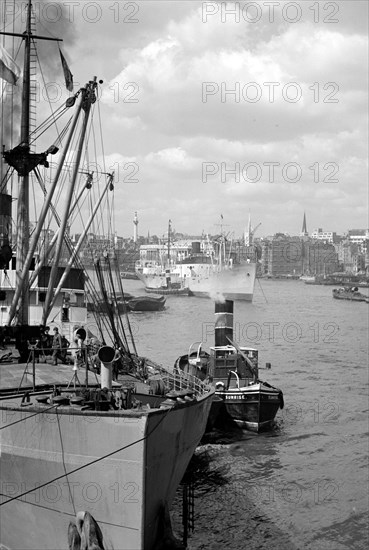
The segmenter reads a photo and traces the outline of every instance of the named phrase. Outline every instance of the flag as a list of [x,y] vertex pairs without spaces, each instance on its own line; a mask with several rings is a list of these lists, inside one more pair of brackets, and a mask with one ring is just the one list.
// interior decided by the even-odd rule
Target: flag
[[16,84],[21,72],[19,67],[8,53],[0,43],[0,78],[5,80],[12,85],[16,85]]
[[64,74],[66,87],[68,91],[72,92],[73,90],[73,76],[65,59],[59,47],[59,51],[62,65]]

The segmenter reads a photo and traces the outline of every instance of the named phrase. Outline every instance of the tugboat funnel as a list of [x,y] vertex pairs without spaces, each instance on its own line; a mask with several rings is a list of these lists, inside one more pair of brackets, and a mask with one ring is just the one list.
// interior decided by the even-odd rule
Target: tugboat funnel
[[113,347],[107,346],[102,346],[98,352],[98,357],[101,362],[101,373],[100,371],[101,379],[101,388],[106,388],[110,390],[112,389],[112,365],[115,355],[115,351]]
[[233,341],[233,301],[229,300],[225,300],[224,302],[215,302],[215,346],[226,346],[230,344],[228,338]]

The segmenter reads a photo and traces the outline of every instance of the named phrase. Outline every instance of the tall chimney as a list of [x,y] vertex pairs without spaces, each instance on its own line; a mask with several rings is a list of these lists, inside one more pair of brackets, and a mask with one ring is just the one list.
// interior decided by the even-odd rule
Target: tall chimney
[[228,337],[233,341],[233,301],[229,300],[225,300],[224,302],[215,302],[215,346],[222,346],[231,345],[227,338]]

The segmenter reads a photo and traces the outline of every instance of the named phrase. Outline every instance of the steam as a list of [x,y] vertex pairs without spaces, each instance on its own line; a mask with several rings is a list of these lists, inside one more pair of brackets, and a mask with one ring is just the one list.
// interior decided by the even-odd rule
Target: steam
[[218,303],[225,303],[226,301],[226,299],[222,293],[218,291],[213,290],[208,293],[210,298],[215,302]]

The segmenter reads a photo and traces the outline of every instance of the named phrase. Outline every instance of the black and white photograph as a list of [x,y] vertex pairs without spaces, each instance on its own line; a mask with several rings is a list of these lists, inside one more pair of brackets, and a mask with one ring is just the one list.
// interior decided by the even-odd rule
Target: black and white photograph
[[368,49],[369,6],[365,0],[215,0],[1,0],[0,15],[0,550],[365,550],[369,543],[369,372]]

